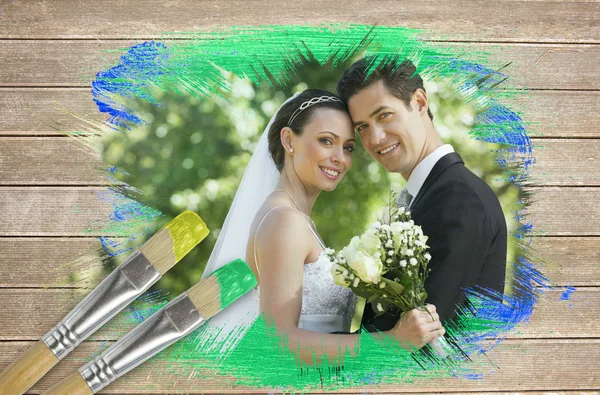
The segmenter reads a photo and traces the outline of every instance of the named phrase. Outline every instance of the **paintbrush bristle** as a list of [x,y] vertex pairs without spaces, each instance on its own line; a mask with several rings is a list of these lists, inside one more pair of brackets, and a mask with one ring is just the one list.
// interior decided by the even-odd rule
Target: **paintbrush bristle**
[[197,309],[204,318],[208,319],[227,307],[239,298],[257,285],[257,281],[253,273],[244,261],[238,259],[227,264],[217,270],[208,277],[204,279],[189,289],[186,293]]
[[188,210],[176,217],[150,238],[139,250],[160,273],[162,275],[168,271],[188,253],[193,248],[199,243],[208,235],[209,231],[204,222],[197,214]]

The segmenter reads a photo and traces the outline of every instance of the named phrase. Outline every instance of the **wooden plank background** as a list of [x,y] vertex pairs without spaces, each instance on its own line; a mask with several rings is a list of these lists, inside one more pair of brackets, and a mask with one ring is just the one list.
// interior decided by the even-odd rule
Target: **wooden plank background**
[[[401,2],[390,0],[357,2],[321,1],[193,1],[147,0],[132,2],[107,0],[99,4],[91,0],[35,1],[0,1],[0,316],[0,371],[52,326],[70,308],[81,292],[78,281],[61,281],[82,252],[98,249],[98,229],[88,224],[105,220],[111,208],[96,196],[108,182],[97,169],[102,166],[100,158],[55,131],[82,129],[71,113],[99,122],[105,119],[91,100],[91,81],[96,72],[114,64],[119,54],[115,50],[173,31],[209,30],[222,25],[311,24],[349,22],[421,28],[431,41],[492,51],[496,60],[513,63],[507,71],[515,85],[528,88],[530,94],[514,98],[513,107],[522,109],[533,140],[536,161],[529,186],[534,200],[526,214],[537,230],[531,246],[548,261],[544,272],[557,286],[546,293],[537,305],[530,321],[488,354],[499,368],[481,380],[446,379],[401,386],[366,387],[343,392],[418,393],[548,393],[596,393],[600,386],[600,206],[597,201],[600,196],[600,4],[595,1],[461,1]],[[115,340],[104,329],[63,361],[28,393],[37,394],[68,375],[105,341]],[[148,386],[147,373],[161,368],[161,361],[154,361],[106,389],[105,393],[174,393],[174,385],[168,380]],[[193,379],[177,382],[177,392],[224,392],[229,387],[222,381]],[[568,302],[559,300],[564,286],[578,287]],[[122,319],[110,324],[113,331],[126,331],[131,324]],[[102,262],[93,258],[85,264],[90,270],[101,268]],[[242,388],[239,392],[258,392]]]

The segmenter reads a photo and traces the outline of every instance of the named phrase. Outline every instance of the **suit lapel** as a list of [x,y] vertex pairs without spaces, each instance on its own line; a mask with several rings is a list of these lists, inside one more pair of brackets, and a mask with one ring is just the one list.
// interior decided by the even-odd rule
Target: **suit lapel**
[[454,152],[451,152],[439,159],[430,172],[414,200],[413,204],[411,206],[411,211],[414,211],[427,191],[433,184],[440,175],[450,166],[456,163],[460,163],[464,164],[464,162],[458,153]]

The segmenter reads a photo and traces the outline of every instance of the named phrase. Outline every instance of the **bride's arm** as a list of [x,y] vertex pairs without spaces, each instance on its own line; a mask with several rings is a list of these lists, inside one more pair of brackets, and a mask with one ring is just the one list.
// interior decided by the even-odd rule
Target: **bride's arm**
[[[306,219],[294,210],[289,210],[279,210],[266,218],[257,233],[255,244],[260,274],[260,309],[265,315],[269,323],[274,325],[279,334],[287,337],[287,345],[293,353],[299,353],[299,357],[308,364],[314,363],[314,359],[320,364],[322,356],[327,355],[330,362],[341,364],[347,351],[354,356],[354,350],[359,348],[359,335],[353,334],[340,335],[320,333],[297,328],[301,312],[304,269],[304,263],[310,255],[313,241],[312,236],[307,226]],[[413,348],[420,348],[429,341],[441,335],[439,321],[432,323],[429,315],[417,310],[413,310],[405,315],[395,328],[386,334],[395,338]]]

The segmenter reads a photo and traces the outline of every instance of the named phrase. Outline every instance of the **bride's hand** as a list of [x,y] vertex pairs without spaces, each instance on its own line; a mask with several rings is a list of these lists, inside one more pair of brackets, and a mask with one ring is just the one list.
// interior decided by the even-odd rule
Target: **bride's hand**
[[394,338],[400,342],[402,346],[410,350],[419,349],[431,341],[445,334],[445,331],[440,321],[434,305],[429,304],[425,305],[429,313],[418,309],[411,310],[405,313],[392,330],[387,332],[388,336]]

